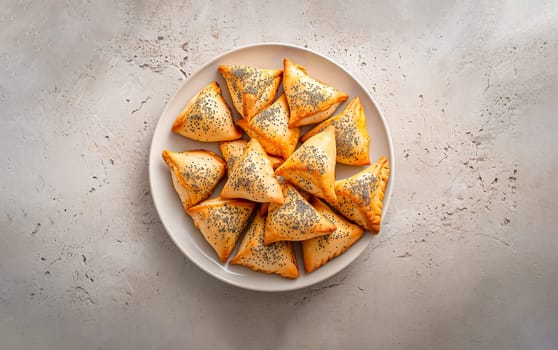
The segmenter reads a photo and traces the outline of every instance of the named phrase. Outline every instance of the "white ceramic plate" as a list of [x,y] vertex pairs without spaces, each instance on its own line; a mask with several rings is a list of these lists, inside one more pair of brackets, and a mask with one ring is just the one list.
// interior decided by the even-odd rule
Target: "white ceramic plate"
[[[169,101],[161,116],[154,133],[149,158],[149,174],[151,190],[155,205],[163,225],[174,242],[185,255],[203,270],[215,277],[230,284],[247,289],[262,291],[284,291],[307,287],[333,276],[354,261],[365,249],[374,236],[368,232],[352,247],[346,252],[312,273],[305,274],[300,249],[296,250],[301,276],[294,280],[252,271],[246,267],[221,263],[213,250],[194,226],[191,219],[184,213],[178,197],[173,188],[169,171],[161,157],[162,150],[181,151],[192,149],[208,149],[220,154],[218,143],[202,143],[191,140],[171,132],[171,125],[188,101],[200,90],[214,80],[220,84],[225,98],[235,113],[235,118],[239,118],[232,104],[224,81],[216,69],[222,64],[235,65],[249,65],[262,68],[282,68],[283,58],[287,57],[306,67],[309,75],[325,82],[350,95],[350,99],[338,108],[339,112],[352,97],[359,96],[363,105],[367,118],[367,128],[371,138],[371,161],[375,162],[381,155],[387,156],[391,164],[391,177],[386,193],[383,207],[385,213],[388,207],[394,175],[393,148],[387,125],[376,103],[364,86],[357,81],[353,75],[331,60],[315,52],[297,46],[274,43],[263,43],[239,48],[228,52],[214,59],[201,68],[183,84]],[[337,180],[358,172],[361,168],[338,165],[336,171]],[[219,194],[220,188],[216,188],[214,195]]]

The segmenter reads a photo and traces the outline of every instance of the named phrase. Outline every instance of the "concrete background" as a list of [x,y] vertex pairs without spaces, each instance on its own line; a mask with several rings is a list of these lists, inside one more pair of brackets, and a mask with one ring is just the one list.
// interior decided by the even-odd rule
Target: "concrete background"
[[[282,1],[274,3],[206,1],[2,1],[0,8],[0,162],[0,349],[168,349],[179,348],[318,349],[556,349],[558,345],[558,251],[556,122],[558,106],[558,3],[554,1],[392,1],[388,2]],[[207,60],[239,45],[276,40],[316,49],[344,66],[367,86],[385,113],[394,141],[398,175],[382,232],[353,265],[319,285],[293,292],[268,294],[242,290],[222,283],[198,269],[173,245],[158,219],[151,200],[147,174],[147,157],[153,128],[168,99],[184,80]]]

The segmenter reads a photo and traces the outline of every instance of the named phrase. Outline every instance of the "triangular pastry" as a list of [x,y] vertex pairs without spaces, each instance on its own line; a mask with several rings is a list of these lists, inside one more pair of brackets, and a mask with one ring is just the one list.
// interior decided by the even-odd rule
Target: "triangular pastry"
[[387,185],[390,173],[390,166],[388,160],[382,156],[376,163],[356,174],[348,178],[336,181],[335,186],[337,201],[329,203],[348,219],[366,229],[374,233],[379,233],[382,216],[382,208],[385,190]]
[[242,119],[236,123],[241,128],[252,138],[257,138],[260,142],[268,154],[280,156],[286,159],[293,153],[297,145],[300,132],[299,127],[289,128],[289,109],[285,95],[283,94],[270,106],[252,117],[249,121]]
[[336,230],[330,234],[316,237],[303,241],[302,246],[304,264],[306,272],[311,272],[322,266],[332,259],[343,253],[356,242],[358,241],[363,234],[364,230],[359,226],[350,222],[342,216],[336,213],[320,200],[314,196],[311,203],[318,212],[335,224]]
[[222,96],[220,87],[216,82],[212,82],[192,98],[174,122],[172,127],[172,131],[181,135],[197,141],[210,142],[232,140],[240,138],[243,134],[235,127],[231,111]]
[[255,271],[259,271],[270,274],[274,273],[287,278],[298,278],[299,272],[293,247],[292,242],[283,241],[270,244],[264,244],[264,238],[265,218],[261,216],[255,216],[244,237],[235,256],[231,259],[230,263],[248,267]]
[[233,66],[221,65],[218,69],[225,80],[229,90],[233,104],[242,117],[249,120],[254,115],[270,105],[271,105],[276,96],[282,77],[282,70],[274,69],[264,69],[246,66]]
[[339,163],[358,166],[366,165],[370,165],[369,152],[370,139],[366,127],[366,118],[363,107],[360,101],[359,97],[354,97],[340,114],[334,116],[324,121],[305,134],[301,139],[302,142],[322,131],[330,125],[335,127],[336,150],[337,154],[336,159]]
[[243,153],[231,170],[228,178],[222,190],[221,195],[224,198],[242,198],[258,202],[268,202],[283,203],[283,196],[279,182],[275,176],[271,162],[260,143],[255,139],[251,139],[248,143]]
[[206,200],[188,209],[187,212],[191,217],[194,223],[195,227],[199,229],[208,243],[213,247],[221,261],[225,262],[234,248],[240,235],[248,224],[250,216],[257,204],[243,199],[225,199],[217,197]]
[[333,114],[337,107],[350,96],[332,87],[309,76],[303,66],[297,64],[286,58],[284,60],[284,70],[283,89],[286,96],[290,110],[290,117],[289,126],[293,127],[306,125],[320,122],[326,119]]
[[285,201],[281,206],[272,202],[269,206],[264,238],[265,243],[268,244],[279,241],[300,241],[330,233],[334,231],[336,227],[333,223],[322,215],[289,183],[282,184]]
[[180,198],[185,210],[192,206],[209,197],[220,180],[225,174],[226,163],[217,155],[211,151],[197,150],[181,152],[173,152],[165,150],[162,153],[163,159],[170,170],[174,187]]
[[335,201],[336,197],[334,186],[335,182],[336,149],[335,134],[335,128],[331,126],[323,131],[311,137],[298,148],[280,167],[276,169],[276,174],[282,176],[302,190],[329,201]]
[[[238,140],[230,141],[225,141],[220,143],[220,147],[221,153],[223,157],[227,164],[227,170],[229,174],[236,163],[241,157],[248,142],[242,138]],[[281,165],[285,161],[278,157],[268,155],[268,157],[271,162],[273,170]]]

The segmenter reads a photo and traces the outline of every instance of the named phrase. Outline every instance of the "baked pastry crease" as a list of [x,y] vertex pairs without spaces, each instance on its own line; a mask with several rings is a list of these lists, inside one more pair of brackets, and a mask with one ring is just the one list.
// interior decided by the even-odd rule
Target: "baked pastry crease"
[[324,121],[306,133],[301,139],[303,142],[330,126],[335,127],[336,153],[336,161],[342,164],[360,166],[370,164],[369,153],[370,138],[366,128],[366,117],[359,97],[355,97],[348,104],[341,113],[334,116]]
[[237,140],[220,142],[219,147],[224,160],[227,164],[227,170],[229,174],[242,155],[245,149],[248,142],[248,141],[241,139]]
[[268,154],[282,157],[286,159],[293,153],[297,145],[300,132],[299,127],[289,128],[289,109],[285,95],[283,94],[270,106],[252,117],[249,121],[242,119],[236,123],[241,128],[252,138],[257,138],[260,142]]
[[300,189],[314,195],[329,201],[336,201],[335,187],[336,146],[335,137],[335,128],[331,125],[323,131],[309,138],[280,166],[274,171],[277,175],[282,176]]
[[282,70],[272,69],[264,69],[247,66],[234,65],[236,66],[222,65],[217,68],[225,80],[229,90],[233,104],[242,117],[248,120],[265,108],[271,105],[277,94],[278,89],[280,85],[282,76]]

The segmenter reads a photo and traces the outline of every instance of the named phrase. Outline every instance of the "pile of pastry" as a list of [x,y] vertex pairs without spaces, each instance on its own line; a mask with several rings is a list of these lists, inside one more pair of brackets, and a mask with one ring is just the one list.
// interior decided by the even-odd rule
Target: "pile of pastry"
[[[363,107],[358,97],[353,98],[342,111],[334,115],[336,109],[350,97],[336,88],[310,76],[304,67],[284,58],[284,69],[264,69],[246,66],[220,66],[219,71],[226,82],[234,107],[241,117],[236,121],[217,82],[212,82],[193,97],[173,123],[172,131],[188,138],[202,142],[219,142],[221,156],[207,150],[189,150],[181,152],[163,151],[162,157],[171,171],[172,182],[186,212],[222,262],[243,265],[254,270],[297,279],[299,271],[292,242],[301,242],[305,271],[312,272],[351,247],[367,231],[379,233],[382,214],[382,204],[390,170],[388,160],[383,156],[372,166],[369,157],[369,139]],[[336,180],[336,163],[358,166],[370,165],[352,176]],[[210,197],[222,179],[226,179],[218,196]],[[230,256],[242,236],[234,256]],[[301,128],[310,129],[301,136]],[[303,126],[317,124],[312,128]],[[282,93],[278,96],[282,83]]]

